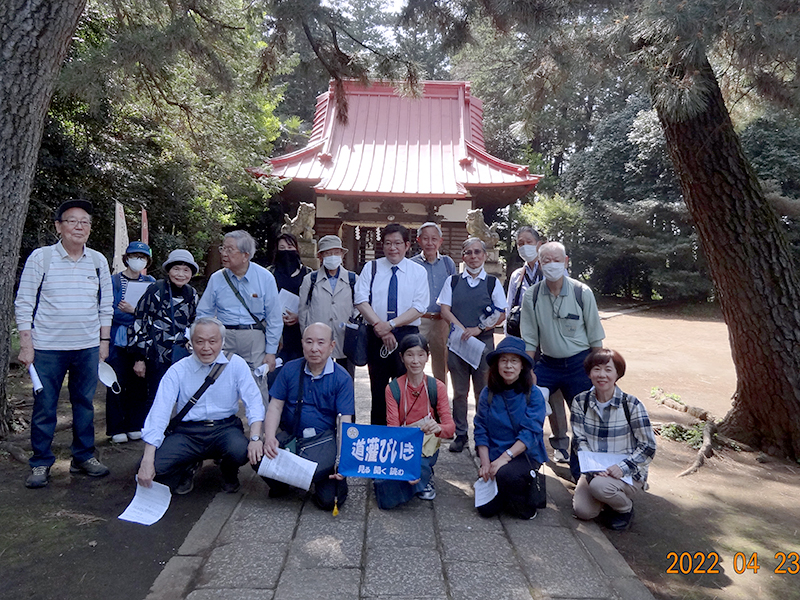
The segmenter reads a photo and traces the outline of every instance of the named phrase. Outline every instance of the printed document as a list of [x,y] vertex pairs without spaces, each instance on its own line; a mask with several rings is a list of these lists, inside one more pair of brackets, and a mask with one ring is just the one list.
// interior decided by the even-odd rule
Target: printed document
[[465,330],[454,327],[449,337],[448,344],[449,350],[471,365],[474,369],[478,370],[486,344],[474,337],[470,337],[467,341],[463,341],[461,337]]
[[[608,453],[584,451],[579,451],[578,455],[581,473],[593,473],[605,471],[608,467],[618,464],[629,456],[625,454]],[[621,480],[633,486],[632,476],[626,476]]]
[[171,498],[170,490],[168,486],[154,481],[151,488],[147,488],[137,483],[136,492],[132,501],[122,514],[118,518],[121,520],[148,525],[152,525],[161,519],[169,507]]
[[295,314],[299,313],[299,296],[292,293],[284,289],[280,289],[278,296],[278,299],[284,312],[291,312]]
[[308,490],[317,467],[317,463],[305,459],[283,449],[279,449],[277,458],[271,459],[265,455],[259,466],[258,474],[263,477],[271,478],[304,490]]
[[147,289],[154,282],[129,281],[127,284],[124,300],[134,307],[136,307],[139,301]]
[[488,482],[483,480],[483,478],[479,478],[474,484],[475,494],[475,508],[486,504],[496,497],[498,493],[497,483],[495,479],[490,479]]

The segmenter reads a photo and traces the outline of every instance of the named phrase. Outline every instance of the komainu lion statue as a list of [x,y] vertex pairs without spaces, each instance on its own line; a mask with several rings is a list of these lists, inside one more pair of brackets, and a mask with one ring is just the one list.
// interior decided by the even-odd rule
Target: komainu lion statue
[[298,209],[297,216],[291,219],[286,213],[284,217],[285,224],[281,226],[281,233],[291,233],[300,240],[311,242],[315,234],[314,228],[315,218],[315,205],[301,202]]
[[467,210],[466,224],[467,230],[470,237],[475,237],[484,241],[488,250],[494,248],[499,241],[499,235],[496,231],[497,225],[496,223],[490,227],[486,225],[484,218],[482,209]]

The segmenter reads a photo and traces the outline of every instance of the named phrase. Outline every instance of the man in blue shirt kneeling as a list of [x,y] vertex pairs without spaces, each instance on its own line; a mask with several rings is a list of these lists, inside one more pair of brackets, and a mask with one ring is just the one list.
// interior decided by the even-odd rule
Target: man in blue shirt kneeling
[[[333,471],[337,445],[336,440],[337,415],[341,415],[342,422],[352,422],[355,410],[353,380],[345,369],[330,358],[335,345],[331,328],[323,323],[313,323],[305,329],[302,339],[304,357],[288,362],[280,371],[270,390],[271,397],[265,420],[264,454],[270,458],[276,458],[279,448],[289,449],[319,464],[313,477],[314,490],[312,500],[323,510],[332,510],[335,504],[342,505],[347,497],[347,481]],[[284,483],[265,478],[270,488],[269,496],[273,498],[285,495],[291,491],[291,487]]]

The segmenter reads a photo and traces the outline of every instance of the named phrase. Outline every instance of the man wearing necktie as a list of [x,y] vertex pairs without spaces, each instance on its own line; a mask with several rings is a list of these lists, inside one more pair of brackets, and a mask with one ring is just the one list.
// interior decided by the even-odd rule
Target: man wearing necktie
[[408,229],[402,225],[393,223],[385,227],[381,233],[384,257],[366,264],[355,286],[355,306],[371,326],[369,335],[368,354],[368,364],[372,401],[371,424],[386,425],[385,388],[391,378],[401,375],[406,372],[396,351],[399,342],[407,335],[418,332],[420,317],[428,307],[429,301],[428,279],[426,269],[404,257],[410,246]]

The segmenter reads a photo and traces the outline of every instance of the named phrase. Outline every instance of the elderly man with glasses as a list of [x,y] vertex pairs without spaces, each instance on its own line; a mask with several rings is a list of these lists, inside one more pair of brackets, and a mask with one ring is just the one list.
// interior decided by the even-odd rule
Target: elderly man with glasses
[[384,257],[366,264],[355,286],[355,306],[370,325],[368,348],[368,364],[372,402],[371,424],[386,425],[385,389],[391,378],[405,374],[405,369],[396,350],[399,343],[405,336],[419,331],[420,317],[427,309],[429,302],[429,293],[427,273],[423,267],[406,258],[410,245],[408,229],[402,225],[394,223],[384,227],[381,233],[383,244]]
[[[251,261],[257,246],[249,233],[238,229],[225,235],[220,250],[223,268],[211,275],[205,291],[197,307],[197,318],[216,317],[223,323],[226,329],[224,350],[233,352],[244,358],[252,371],[265,364],[270,372],[275,369],[276,355],[283,328],[282,309],[274,276],[265,268]],[[257,378],[264,399],[268,400],[266,377]]]
[[464,341],[473,336],[486,345],[477,369],[451,351],[448,356],[448,367],[453,387],[453,417],[456,427],[456,437],[448,449],[452,452],[462,452],[468,441],[467,401],[471,378],[476,407],[480,393],[487,384],[488,370],[486,355],[494,349],[493,328],[505,318],[506,299],[502,284],[496,277],[487,274],[484,268],[486,257],[485,243],[479,238],[469,238],[462,245],[462,254],[465,264],[465,271],[460,275],[452,275],[446,280],[438,297],[442,318],[455,328],[462,331],[461,337]]
[[26,367],[33,364],[44,388],[35,393],[31,425],[31,440],[33,455],[30,460],[31,473],[25,482],[28,488],[40,488],[48,485],[50,469],[55,461],[52,445],[56,424],[58,399],[65,375],[69,372],[69,391],[73,417],[70,473],[81,473],[94,477],[108,476],[109,469],[95,458],[93,410],[93,400],[98,380],[98,363],[108,357],[113,310],[112,303],[113,295],[111,277],[107,261],[103,255],[86,247],[91,229],[92,204],[85,200],[75,199],[63,203],[54,214],[55,227],[61,239],[57,244],[36,249],[27,259],[21,278],[15,305],[20,341],[19,361]]

